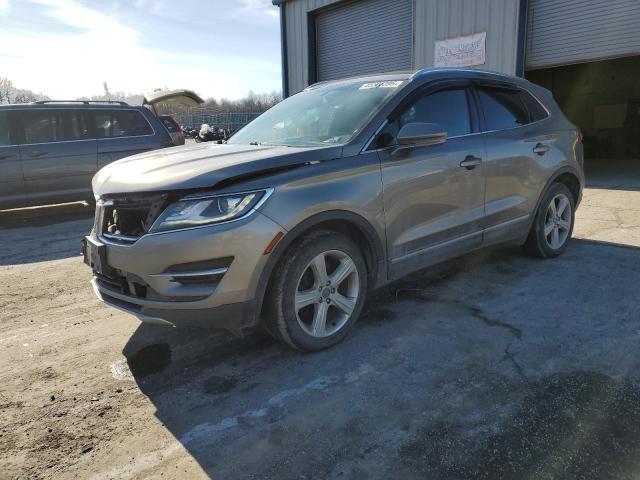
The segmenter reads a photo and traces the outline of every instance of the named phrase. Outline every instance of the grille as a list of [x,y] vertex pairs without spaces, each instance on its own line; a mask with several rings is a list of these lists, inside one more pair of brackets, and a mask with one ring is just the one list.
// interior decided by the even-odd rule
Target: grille
[[168,203],[168,194],[155,194],[143,195],[139,194],[102,199],[98,204],[96,216],[96,229],[102,238],[109,242],[126,245],[133,243],[148,231]]

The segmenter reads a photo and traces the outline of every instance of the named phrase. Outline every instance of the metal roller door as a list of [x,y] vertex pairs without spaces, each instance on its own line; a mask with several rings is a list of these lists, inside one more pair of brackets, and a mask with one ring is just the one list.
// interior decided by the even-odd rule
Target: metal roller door
[[536,69],[640,54],[640,0],[530,0],[528,16],[528,33],[526,63],[528,69]]
[[315,18],[317,77],[318,81],[336,79],[353,75],[411,69],[413,62],[413,29],[412,0],[367,0],[348,4],[319,13]]

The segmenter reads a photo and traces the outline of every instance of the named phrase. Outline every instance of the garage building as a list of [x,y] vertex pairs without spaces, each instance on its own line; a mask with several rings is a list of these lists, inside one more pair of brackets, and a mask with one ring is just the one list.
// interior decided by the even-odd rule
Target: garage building
[[629,159],[640,158],[640,16],[640,1],[636,0],[272,0],[280,7],[282,42],[283,92],[285,96],[297,93],[315,82],[354,75],[438,66],[437,56],[441,43],[483,33],[482,63],[470,63],[471,68],[480,68],[523,76],[550,89],[571,121],[580,126],[584,132],[588,167],[622,175],[638,172],[638,162]]

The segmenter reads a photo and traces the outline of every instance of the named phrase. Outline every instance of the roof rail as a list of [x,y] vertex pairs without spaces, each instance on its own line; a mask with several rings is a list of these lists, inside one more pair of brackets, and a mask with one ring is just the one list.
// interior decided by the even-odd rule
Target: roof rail
[[34,104],[60,103],[78,103],[87,104],[96,103],[100,104],[102,103],[111,104],[126,105],[130,105],[123,101],[99,100],[42,100],[40,101],[31,102]]

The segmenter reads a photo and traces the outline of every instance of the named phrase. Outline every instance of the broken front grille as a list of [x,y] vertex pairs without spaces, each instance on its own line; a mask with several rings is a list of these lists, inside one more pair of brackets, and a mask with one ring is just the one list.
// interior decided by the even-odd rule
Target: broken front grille
[[120,244],[132,244],[148,231],[168,203],[168,194],[139,194],[137,195],[126,195],[110,198],[101,199],[97,206],[98,210],[96,217],[96,229],[100,236],[109,241]]

